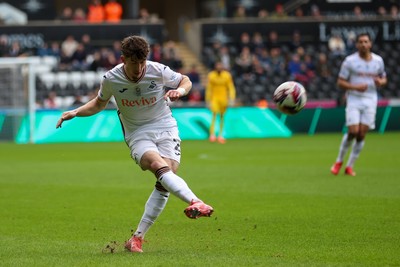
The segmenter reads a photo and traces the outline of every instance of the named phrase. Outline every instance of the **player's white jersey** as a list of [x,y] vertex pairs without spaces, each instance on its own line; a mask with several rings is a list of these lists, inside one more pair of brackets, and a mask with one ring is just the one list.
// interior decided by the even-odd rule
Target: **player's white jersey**
[[368,84],[368,88],[365,92],[361,92],[353,90],[346,91],[349,97],[355,96],[356,97],[364,97],[372,99],[377,101],[377,88],[374,82],[374,77],[385,77],[386,75],[384,63],[383,59],[378,55],[372,52],[372,59],[368,61],[364,60],[359,56],[358,51],[346,57],[341,66],[339,73],[339,77],[348,81],[353,84]]
[[172,116],[171,110],[164,98],[165,92],[165,86],[171,88],[177,88],[182,78],[182,75],[170,69],[169,67],[157,62],[147,61],[144,72],[141,78],[136,82],[129,81],[125,74],[122,63],[105,73],[103,77],[98,95],[101,100],[109,100],[113,95],[119,110],[119,115],[124,128],[125,137],[129,136],[138,129],[164,129],[178,126],[175,119]]

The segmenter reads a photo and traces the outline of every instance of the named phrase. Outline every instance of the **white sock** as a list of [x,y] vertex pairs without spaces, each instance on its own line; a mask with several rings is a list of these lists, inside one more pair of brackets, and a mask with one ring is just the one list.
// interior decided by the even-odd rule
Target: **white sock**
[[146,202],[145,207],[144,213],[140,221],[137,229],[134,235],[144,238],[146,233],[153,224],[160,214],[161,214],[167,203],[169,195],[169,192],[162,192],[154,189]]
[[348,141],[348,135],[346,132],[343,137],[341,143],[338,156],[336,160],[336,162],[343,162],[345,156],[352,142],[353,141]]
[[349,158],[346,166],[349,167],[353,167],[354,164],[357,158],[359,157],[360,153],[364,146],[365,142],[364,140],[356,142],[355,142],[353,146],[352,151]]
[[187,203],[189,203],[193,200],[199,200],[196,195],[192,192],[184,180],[180,177],[175,174],[171,171],[168,171],[164,173],[158,178],[158,180],[162,185],[167,190],[174,195]]

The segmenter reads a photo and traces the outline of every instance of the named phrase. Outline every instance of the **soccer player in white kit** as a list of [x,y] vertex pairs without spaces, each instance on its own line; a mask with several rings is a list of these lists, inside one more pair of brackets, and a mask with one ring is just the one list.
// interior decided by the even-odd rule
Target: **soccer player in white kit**
[[353,169],[354,164],[360,153],[365,143],[365,137],[369,129],[374,129],[378,98],[377,91],[380,87],[386,85],[387,81],[383,58],[371,51],[372,44],[370,36],[366,33],[362,33],[357,36],[356,43],[357,52],[346,57],[341,66],[337,82],[338,86],[346,91],[347,98],[346,107],[346,125],[348,129],[347,133],[343,136],[336,161],[331,168],[331,173],[337,175],[341,168],[345,155],[352,144],[352,149],[345,170],[345,175],[355,176],[356,174]]
[[[64,121],[77,117],[82,117],[94,115],[104,109],[113,95],[118,108],[118,113],[123,129],[125,140],[130,149],[132,157],[143,170],[150,170],[157,179],[155,187],[146,203],[144,213],[133,236],[125,243],[125,247],[132,252],[143,252],[142,247],[143,240],[146,233],[164,209],[170,193],[171,193],[190,205],[184,211],[187,217],[194,219],[204,216],[209,217],[213,212],[213,208],[202,201],[194,194],[183,179],[176,175],[181,155],[179,134],[176,121],[173,117],[167,101],[174,101],[185,95],[190,91],[192,84],[188,77],[172,70],[168,66],[147,60],[149,52],[149,44],[145,39],[139,36],[129,36],[122,41],[121,52],[122,63],[105,73],[102,79],[101,86],[97,97],[80,107],[63,113],[56,126],[59,129]],[[177,89],[165,91],[165,87]]]

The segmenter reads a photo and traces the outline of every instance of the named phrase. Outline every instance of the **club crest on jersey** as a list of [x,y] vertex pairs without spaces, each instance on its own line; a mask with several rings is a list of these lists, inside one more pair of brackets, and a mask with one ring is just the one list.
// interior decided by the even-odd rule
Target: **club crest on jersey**
[[137,96],[141,96],[141,91],[140,87],[136,87],[135,90],[136,97]]
[[156,89],[156,85],[155,81],[151,81],[150,86],[148,88],[149,91]]

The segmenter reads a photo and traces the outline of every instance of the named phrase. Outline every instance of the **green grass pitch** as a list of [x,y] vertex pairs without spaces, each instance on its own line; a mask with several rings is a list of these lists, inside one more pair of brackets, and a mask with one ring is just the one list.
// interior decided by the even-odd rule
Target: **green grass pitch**
[[400,132],[383,134],[369,133],[363,152],[355,166],[357,177],[332,176],[328,170],[336,157],[341,134],[296,135],[288,139],[229,140],[225,145],[213,144],[203,141],[182,141],[182,165],[179,172],[196,194],[216,209],[212,218],[187,219],[182,212],[187,205],[172,195],[164,212],[146,235],[143,254],[134,254],[124,251],[123,243],[135,228],[142,214],[144,205],[156,179],[149,173],[141,171],[130,158],[128,149],[124,143],[21,145],[0,142],[0,266],[400,266]]

